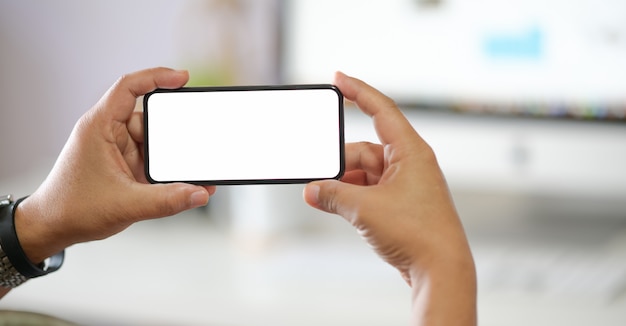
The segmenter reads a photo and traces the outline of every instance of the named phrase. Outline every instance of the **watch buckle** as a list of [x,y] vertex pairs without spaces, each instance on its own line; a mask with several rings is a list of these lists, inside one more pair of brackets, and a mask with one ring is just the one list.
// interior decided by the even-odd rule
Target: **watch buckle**
[[0,196],[0,207],[9,205],[10,204],[13,202],[13,195],[9,194],[10,195],[4,195]]

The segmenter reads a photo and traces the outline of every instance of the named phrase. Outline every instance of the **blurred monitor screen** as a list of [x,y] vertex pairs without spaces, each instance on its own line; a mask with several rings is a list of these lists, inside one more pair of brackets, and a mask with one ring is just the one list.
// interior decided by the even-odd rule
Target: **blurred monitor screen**
[[302,83],[328,81],[336,69],[357,76],[390,95],[401,105],[447,109],[464,112],[614,120],[626,120],[626,0],[431,0],[296,0],[284,2],[284,40],[283,75],[286,83]]

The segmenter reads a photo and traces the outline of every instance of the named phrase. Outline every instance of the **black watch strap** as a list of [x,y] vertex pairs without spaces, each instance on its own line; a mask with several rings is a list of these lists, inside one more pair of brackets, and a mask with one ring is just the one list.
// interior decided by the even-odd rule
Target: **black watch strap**
[[16,232],[14,220],[15,216],[15,211],[18,206],[26,197],[17,200],[4,207],[0,207],[0,246],[5,255],[17,272],[29,279],[45,275],[57,270],[62,266],[64,259],[64,250],[56,254],[40,264],[35,264],[30,261],[21,246]]

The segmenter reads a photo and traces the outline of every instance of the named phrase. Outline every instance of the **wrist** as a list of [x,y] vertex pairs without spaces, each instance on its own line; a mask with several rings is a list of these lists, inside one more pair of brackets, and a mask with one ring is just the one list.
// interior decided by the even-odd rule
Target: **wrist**
[[45,275],[58,270],[62,265],[64,258],[64,250],[52,255],[49,259],[44,259],[35,263],[25,252],[20,242],[15,222],[16,212],[19,206],[26,198],[22,198],[14,201],[11,195],[0,197],[0,286],[7,288],[11,288],[19,286],[29,279]]
[[459,248],[450,252],[445,250],[439,251],[437,256],[411,266],[408,275],[412,293],[412,309],[414,319],[421,321],[428,321],[423,324],[435,324],[476,325],[476,297],[477,293],[476,274],[474,262],[468,246],[463,249]]
[[28,197],[21,202],[16,208],[14,217],[15,229],[21,246],[28,259],[35,264],[39,264],[65,248],[55,246],[49,234],[49,229],[45,225],[45,215],[39,208],[34,199]]

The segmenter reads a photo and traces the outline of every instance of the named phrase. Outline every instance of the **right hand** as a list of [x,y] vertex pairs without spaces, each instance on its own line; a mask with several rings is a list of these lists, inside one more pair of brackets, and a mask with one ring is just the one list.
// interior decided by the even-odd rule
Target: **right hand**
[[[445,320],[445,309],[452,309],[454,299],[447,295],[457,295],[463,291],[467,296],[460,295],[467,301],[465,320],[471,320],[473,297],[475,298],[475,271],[468,243],[445,180],[432,149],[417,133],[392,100],[360,80],[337,73],[335,83],[347,99],[353,101],[367,114],[371,116],[381,144],[361,143],[346,144],[346,173],[341,181],[329,180],[312,182],[305,187],[303,196],[308,204],[323,211],[340,215],[354,226],[362,237],[368,242],[382,259],[398,269],[408,284],[414,288],[414,301],[420,310],[427,306],[434,311],[430,303],[442,308]],[[444,300],[442,307],[436,304],[438,299]],[[424,300],[429,301],[428,305],[418,304]],[[416,318],[422,320],[421,314]]]

